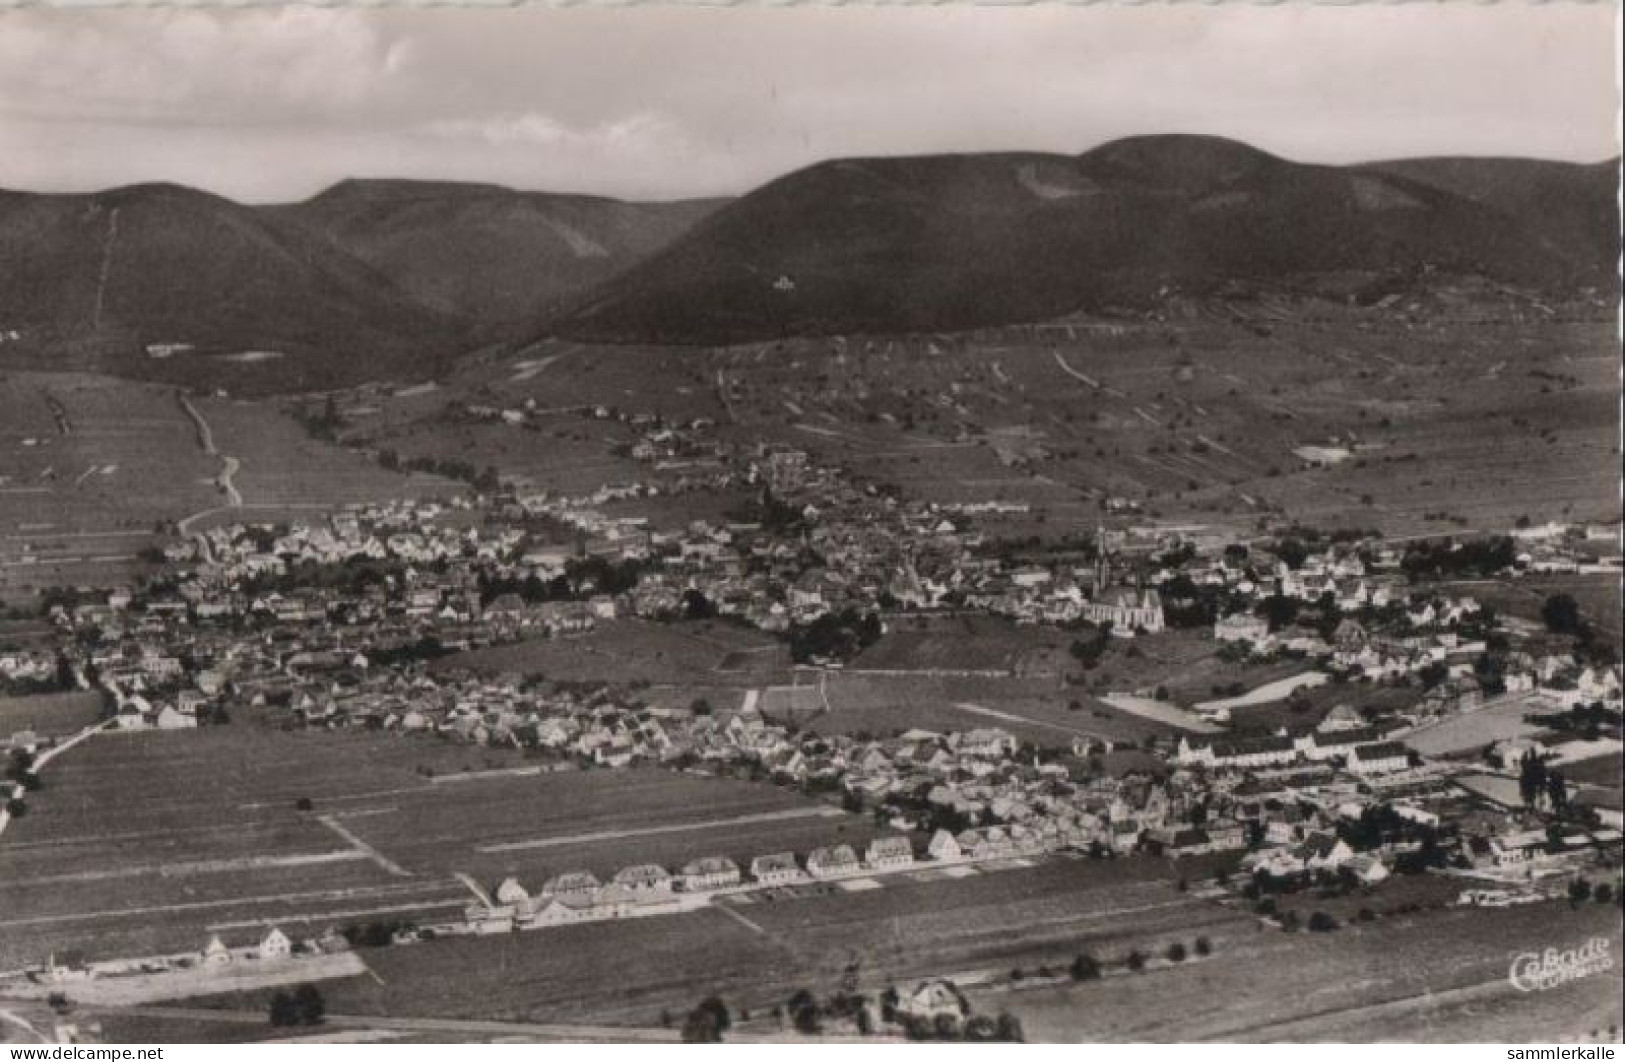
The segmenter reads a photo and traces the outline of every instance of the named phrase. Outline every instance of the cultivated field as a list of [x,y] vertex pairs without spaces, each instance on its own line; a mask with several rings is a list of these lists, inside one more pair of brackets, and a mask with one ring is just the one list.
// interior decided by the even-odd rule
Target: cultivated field
[[489,884],[512,873],[534,887],[555,873],[587,868],[606,878],[625,865],[652,861],[675,864],[706,854],[730,854],[745,862],[754,855],[845,841],[861,846],[874,832],[871,822],[771,785],[653,770],[549,772],[509,750],[481,749],[424,738],[358,733],[284,733],[242,722],[193,732],[99,735],[50,764],[41,790],[0,841],[0,969],[42,960],[51,949],[80,946],[95,956],[137,955],[199,947],[210,930],[242,943],[273,921],[296,933],[378,918],[439,919],[457,914],[473,897],[452,875],[466,872]]
[[[492,1018],[516,1021],[570,1021],[641,1026],[657,1025],[662,1010],[680,1015],[706,994],[717,991],[736,1008],[762,1014],[802,986],[826,995],[854,974],[869,991],[933,974],[953,974],[964,980],[1047,963],[1066,964],[1079,948],[1125,949],[1206,934],[1216,941],[1254,932],[1252,920],[1178,892],[1167,879],[1172,867],[1163,861],[1126,860],[1109,863],[1064,860],[1041,866],[971,869],[952,877],[934,869],[887,877],[880,888],[853,891],[833,886],[781,889],[738,903],[678,916],[596,924],[368,952],[365,959],[379,977],[335,982],[323,988],[331,1010],[340,1013]],[[221,998],[223,1007],[258,1007],[259,999]]]
[[1031,1041],[1311,1040],[1554,1042],[1590,1038],[1617,1040],[1622,1022],[1618,968],[1544,992],[1521,993],[1508,984],[1508,969],[1518,953],[1577,947],[1596,934],[1606,937],[1617,955],[1621,940],[1618,908],[1547,903],[1512,909],[1454,909],[1396,918],[1322,934],[1263,931],[1226,938],[1210,960],[1074,986],[998,993],[977,1000],[1018,1014]]
[[8,737],[15,732],[29,730],[42,737],[66,737],[97,721],[102,714],[103,700],[99,692],[74,692],[14,697],[0,696],[0,737]]

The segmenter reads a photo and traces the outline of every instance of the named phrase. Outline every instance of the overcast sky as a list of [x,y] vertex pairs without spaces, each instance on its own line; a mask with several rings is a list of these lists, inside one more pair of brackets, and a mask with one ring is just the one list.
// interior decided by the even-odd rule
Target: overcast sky
[[347,175],[492,181],[516,187],[659,198],[735,192],[829,156],[1015,149],[1076,153],[1121,134],[1180,131],[1225,134],[1300,160],[1336,162],[1426,154],[1515,154],[1592,161],[1615,155],[1614,24],[1617,5],[1454,5],[888,8],[517,8],[415,12],[329,9],[13,11],[0,12],[0,188],[79,190],[166,179],[253,201],[301,198]]

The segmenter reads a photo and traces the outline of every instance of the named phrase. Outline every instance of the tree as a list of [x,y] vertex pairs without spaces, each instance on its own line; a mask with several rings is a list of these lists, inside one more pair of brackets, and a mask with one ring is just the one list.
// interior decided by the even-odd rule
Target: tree
[[1568,812],[1568,795],[1565,780],[1559,771],[1553,769],[1546,772],[1546,790],[1550,808],[1554,815],[1562,816]]
[[1571,905],[1577,906],[1591,898],[1592,894],[1592,885],[1584,879],[1576,878],[1569,884],[1568,894]]
[[1082,982],[1101,978],[1101,969],[1097,960],[1088,953],[1081,953],[1073,961],[1069,969],[1070,975],[1074,981]]
[[996,1038],[999,1042],[1024,1043],[1024,1031],[1018,1019],[1007,1012],[1001,1012],[997,1019],[996,1026]]
[[312,1026],[321,1024],[325,1016],[325,1001],[321,993],[315,986],[306,984],[298,987],[293,994],[292,1001],[294,1009],[300,1024]]
[[1199,936],[1194,943],[1194,950],[1196,955],[1203,957],[1210,955],[1212,951],[1212,946],[1210,940],[1205,936]]
[[1542,608],[1542,617],[1549,631],[1558,634],[1578,634],[1582,625],[1578,603],[1571,595],[1564,593],[1557,593],[1548,596]]
[[1338,928],[1337,919],[1326,912],[1318,910],[1312,913],[1307,923],[1307,928],[1312,932],[1330,932]]
[[809,990],[804,988],[798,990],[790,996],[786,1003],[786,1009],[795,1028],[805,1035],[815,1035],[820,1031],[822,1015],[816,999]]
[[269,1023],[275,1027],[285,1027],[294,1025],[298,1023],[298,1010],[291,993],[279,990],[271,996],[269,1003]]
[[699,1005],[686,1016],[681,1032],[683,1043],[718,1043],[722,1041],[722,1030],[718,1025],[715,1012]]
[[1132,971],[1137,973],[1143,971],[1146,960],[1145,954],[1137,950],[1130,952],[1125,961],[1126,966]]
[[715,618],[717,614],[717,609],[714,603],[701,591],[692,588],[684,591],[682,597],[684,618],[688,620],[702,620]]
[[1170,962],[1177,963],[1184,962],[1188,956],[1186,946],[1181,942],[1176,941],[1170,944],[1166,950],[1165,955]]

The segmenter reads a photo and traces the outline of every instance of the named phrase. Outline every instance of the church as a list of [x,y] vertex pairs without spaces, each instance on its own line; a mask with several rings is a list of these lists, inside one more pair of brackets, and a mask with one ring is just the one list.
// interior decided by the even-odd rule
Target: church
[[1112,557],[1107,545],[1104,530],[1099,530],[1096,537],[1097,549],[1092,600],[1082,606],[1082,618],[1097,624],[1110,623],[1114,631],[1126,635],[1139,631],[1156,634],[1166,628],[1160,593],[1138,586],[1112,589],[1113,578]]

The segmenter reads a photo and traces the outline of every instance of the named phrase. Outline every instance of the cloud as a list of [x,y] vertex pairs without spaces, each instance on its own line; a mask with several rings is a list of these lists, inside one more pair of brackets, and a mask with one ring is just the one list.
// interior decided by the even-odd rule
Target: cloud
[[669,122],[652,114],[644,113],[598,124],[586,129],[571,129],[551,116],[535,112],[477,118],[442,119],[426,123],[422,129],[431,136],[462,140],[471,139],[496,148],[521,147],[558,147],[596,152],[609,151],[629,147],[649,148],[652,141],[675,138],[676,128]]
[[248,126],[342,118],[386,94],[411,62],[411,42],[387,40],[363,11],[324,8],[292,7],[224,12],[181,9],[83,12],[13,11],[0,16],[0,110],[39,119],[121,121],[144,124]]
[[646,197],[734,193],[824,157],[1012,149],[1077,153],[1115,135],[1175,131],[1223,133],[1298,160],[1333,162],[1417,154],[1498,153],[1595,160],[1616,152],[1612,4],[1364,5],[661,6],[458,9],[281,8],[0,11],[0,185],[60,191],[163,178],[255,200],[297,198],[347,175],[494,181],[520,187]]

